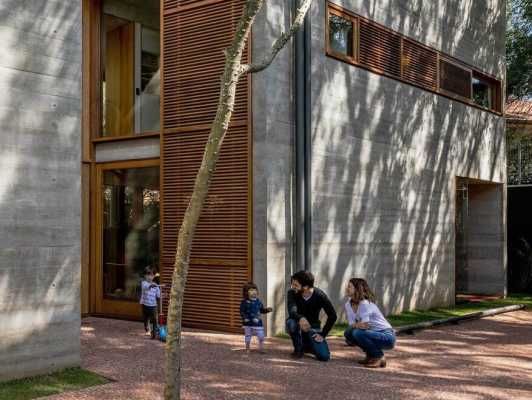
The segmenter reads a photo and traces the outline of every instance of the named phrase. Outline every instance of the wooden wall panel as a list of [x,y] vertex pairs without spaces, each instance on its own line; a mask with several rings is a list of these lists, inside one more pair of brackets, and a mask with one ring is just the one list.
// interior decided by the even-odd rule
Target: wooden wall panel
[[434,90],[438,90],[438,56],[437,52],[429,49],[410,40],[403,39],[402,50],[402,78],[408,82]]
[[[162,170],[162,243],[161,262],[162,282],[169,286],[171,282],[178,231],[192,191],[197,171],[202,160],[204,148],[217,107],[220,79],[224,64],[223,50],[229,45],[242,12],[243,0],[210,1],[196,1],[178,0],[165,2],[163,21],[163,99]],[[186,326],[227,330],[240,330],[241,323],[238,313],[242,285],[251,278],[250,215],[251,211],[250,150],[249,80],[243,79],[238,88],[231,128],[225,138],[204,210],[201,216],[192,246],[190,271],[186,288],[183,321]],[[246,49],[245,61],[249,57]]]
[[401,37],[377,25],[364,20],[360,20],[359,25],[360,32],[359,49],[359,59],[361,64],[370,68],[392,75],[397,76],[401,76]]

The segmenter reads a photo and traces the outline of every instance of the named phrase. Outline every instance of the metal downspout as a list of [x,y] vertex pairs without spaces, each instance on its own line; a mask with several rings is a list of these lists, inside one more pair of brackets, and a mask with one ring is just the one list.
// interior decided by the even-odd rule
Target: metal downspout
[[[295,270],[311,270],[311,209],[310,186],[310,168],[311,152],[310,129],[311,124],[310,81],[310,16],[307,15],[303,27],[297,32],[295,40],[295,107],[296,113],[295,120],[295,165],[296,185],[294,222],[295,238]],[[295,12],[300,0],[295,0],[293,3]]]

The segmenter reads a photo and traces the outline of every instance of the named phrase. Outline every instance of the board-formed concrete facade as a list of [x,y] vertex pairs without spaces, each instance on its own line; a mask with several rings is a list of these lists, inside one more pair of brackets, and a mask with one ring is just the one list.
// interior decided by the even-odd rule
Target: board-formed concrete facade
[[0,343],[0,380],[42,373],[66,367],[79,365],[80,297],[80,263],[81,197],[80,193],[81,123],[81,1],[48,0],[44,1],[0,0],[0,46],[2,50],[0,61],[0,84],[3,94],[0,100],[0,201],[2,205],[0,213],[0,324],[2,328]]
[[[502,117],[342,62],[326,55],[326,0],[315,0],[309,13],[307,82],[308,158],[307,192],[310,208],[307,224],[308,268],[316,275],[317,285],[327,292],[340,312],[344,285],[352,275],[367,278],[386,312],[451,304],[455,300],[456,228],[458,178],[469,178],[467,242],[468,268],[462,272],[460,290],[500,294],[506,292],[505,249],[505,137]],[[4,54],[0,61],[0,85],[5,91],[0,103],[0,167],[0,320],[3,329],[0,344],[0,380],[30,375],[79,364],[81,230],[82,0],[0,0],[0,44]],[[270,68],[252,77],[253,276],[266,303],[275,309],[267,318],[270,333],[284,329],[286,292],[291,274],[301,266],[296,264],[296,230],[300,228],[296,207],[296,86],[295,45],[285,47]],[[441,0],[334,0],[334,3],[504,80],[504,0]],[[278,35],[289,26],[295,1],[270,0],[253,26],[252,56],[258,60]],[[159,158],[161,145],[157,136],[94,144],[94,163]]]
[[[387,312],[452,304],[455,298],[455,210],[457,177],[469,178],[471,183],[490,184],[490,195],[471,189],[469,199],[482,198],[470,213],[469,268],[470,292],[504,294],[506,286],[505,257],[505,123],[502,117],[337,60],[326,55],[326,0],[313,2],[310,15],[311,190],[311,261],[309,267],[316,277],[317,285],[328,292],[340,312],[345,283],[352,276],[365,277],[377,293],[379,302]],[[255,225],[255,271],[266,271],[262,290],[267,290],[269,304],[279,308],[269,321],[273,330],[283,329],[283,295],[294,267],[293,186],[294,179],[294,128],[295,124],[293,48],[286,48],[269,70],[255,76],[253,81]],[[481,2],[450,0],[431,1],[333,0],[335,4],[504,80],[504,52],[505,6],[502,0]],[[291,9],[284,1],[274,1],[255,26],[254,57],[259,57],[278,32],[287,25]],[[491,221],[485,219],[488,208]]]

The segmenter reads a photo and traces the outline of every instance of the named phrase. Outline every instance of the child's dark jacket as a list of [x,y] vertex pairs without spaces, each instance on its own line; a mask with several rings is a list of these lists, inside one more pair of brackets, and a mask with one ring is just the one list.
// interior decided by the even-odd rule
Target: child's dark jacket
[[248,299],[244,299],[240,305],[240,312],[242,319],[243,326],[262,327],[263,325],[261,318],[261,314],[266,314],[268,311],[263,305],[259,299],[252,300]]

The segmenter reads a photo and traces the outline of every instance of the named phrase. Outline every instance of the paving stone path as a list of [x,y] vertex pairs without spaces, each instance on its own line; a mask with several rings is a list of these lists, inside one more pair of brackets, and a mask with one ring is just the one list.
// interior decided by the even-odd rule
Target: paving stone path
[[[355,349],[344,346],[342,340],[334,338],[330,340],[334,359],[327,363],[320,363],[309,357],[296,361],[289,358],[290,342],[282,339],[268,339],[268,354],[252,353],[248,355],[243,351],[243,336],[190,331],[184,334],[184,383],[183,398],[187,400],[263,399],[274,400],[427,399],[472,399],[532,400],[532,311],[520,311],[457,325],[422,331],[414,336],[400,336],[396,349],[389,354],[389,365],[387,369],[369,370],[359,366],[354,359],[361,356]],[[141,323],[92,318],[83,319],[81,340],[83,367],[112,379],[113,383],[48,398],[48,400],[108,400],[162,399],[163,344],[146,338]]]

